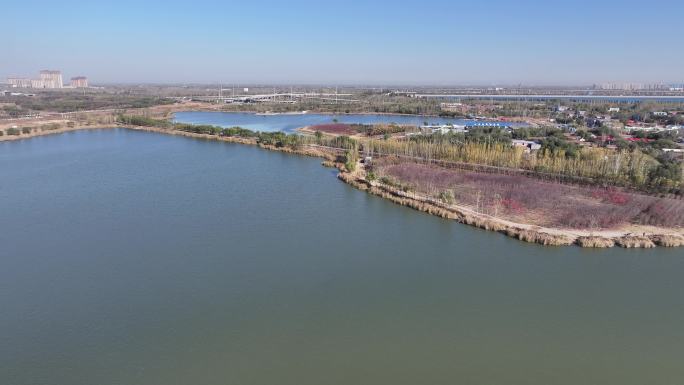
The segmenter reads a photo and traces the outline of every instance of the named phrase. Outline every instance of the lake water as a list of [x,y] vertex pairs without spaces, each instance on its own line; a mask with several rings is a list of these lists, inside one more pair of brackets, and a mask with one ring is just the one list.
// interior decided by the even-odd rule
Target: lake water
[[[462,125],[470,121],[462,119],[452,119],[429,116],[403,115],[363,114],[343,114],[339,115],[325,114],[291,114],[259,115],[251,113],[221,112],[192,111],[188,112],[179,112],[175,114],[174,118],[177,123],[207,124],[225,127],[238,126],[255,131],[277,131],[292,132],[298,128],[311,125],[333,123],[335,118],[339,123],[357,124],[392,123],[412,125],[423,125],[426,121],[430,124],[446,124],[450,123]],[[514,123],[506,123],[510,125],[522,125]]]
[[0,384],[16,385],[335,384],[635,384],[681,384],[684,377],[684,256],[681,249],[629,250],[594,250],[537,246],[421,213],[360,192],[337,180],[333,170],[321,167],[319,159],[270,152],[247,146],[118,129],[68,133],[0,144]]

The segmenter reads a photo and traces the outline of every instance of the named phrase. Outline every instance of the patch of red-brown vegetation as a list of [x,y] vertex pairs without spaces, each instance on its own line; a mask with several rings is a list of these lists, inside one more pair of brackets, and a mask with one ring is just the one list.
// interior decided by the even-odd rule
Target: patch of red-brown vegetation
[[471,207],[479,212],[512,220],[546,226],[588,229],[605,229],[627,224],[639,224],[669,227],[684,227],[684,201],[680,199],[664,198],[632,193],[615,188],[583,187],[538,180],[523,176],[480,173],[442,168],[437,166],[400,161],[395,159],[374,160],[374,173],[380,178],[417,192]]
[[339,123],[333,123],[329,124],[324,124],[314,125],[307,128],[312,131],[318,131],[324,133],[339,135],[351,135],[357,133],[349,124]]

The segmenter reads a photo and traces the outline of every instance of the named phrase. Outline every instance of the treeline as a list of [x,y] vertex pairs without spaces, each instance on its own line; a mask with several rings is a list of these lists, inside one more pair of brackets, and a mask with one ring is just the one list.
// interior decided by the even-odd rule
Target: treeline
[[368,153],[422,159],[428,161],[441,161],[467,163],[506,168],[524,170],[574,179],[589,179],[595,183],[624,186],[650,192],[681,193],[682,183],[682,170],[671,163],[662,164],[656,159],[638,150],[627,150],[617,151],[600,148],[582,148],[572,156],[566,156],[565,149],[559,148],[554,150],[543,149],[534,154],[527,154],[523,148],[500,142],[475,142],[468,141],[457,143],[449,142],[370,140],[364,143],[365,149]]
[[101,94],[90,94],[84,95],[80,94],[59,92],[57,93],[42,93],[30,98],[24,97],[13,97],[8,99],[19,106],[25,111],[48,111],[67,112],[92,110],[108,108],[113,109],[138,108],[146,108],[158,105],[174,104],[175,100],[151,96],[137,95]]

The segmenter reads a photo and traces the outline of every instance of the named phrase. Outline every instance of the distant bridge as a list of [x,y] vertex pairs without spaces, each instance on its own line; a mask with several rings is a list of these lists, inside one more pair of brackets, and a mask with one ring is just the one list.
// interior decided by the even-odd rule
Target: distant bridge
[[266,102],[287,103],[294,102],[305,99],[319,100],[340,103],[360,102],[355,99],[349,99],[354,94],[324,93],[281,93],[259,94],[250,95],[228,96],[194,96],[193,99],[217,101],[222,101],[226,103],[233,102]]

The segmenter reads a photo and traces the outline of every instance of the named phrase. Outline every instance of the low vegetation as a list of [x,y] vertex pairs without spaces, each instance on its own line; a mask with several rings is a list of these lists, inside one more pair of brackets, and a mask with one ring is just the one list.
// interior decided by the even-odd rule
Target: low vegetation
[[39,93],[32,97],[13,97],[7,98],[9,102],[15,103],[16,107],[8,107],[4,110],[11,116],[18,116],[35,111],[44,111],[65,112],[84,111],[102,109],[148,108],[153,106],[171,104],[175,102],[170,99],[146,95],[133,95],[102,93],[93,93],[87,94],[60,92]]
[[382,181],[408,191],[413,191],[433,197],[449,204],[455,203],[471,207],[478,212],[522,222],[554,227],[593,229],[604,229],[632,223],[668,227],[684,226],[684,201],[680,199],[663,198],[627,192],[616,188],[586,187],[549,182],[523,176],[480,173],[450,169],[429,165],[403,161],[397,158],[388,158],[374,162],[373,171]]
[[348,124],[338,123],[332,123],[330,124],[322,124],[311,126],[310,125],[309,129],[316,132],[320,132],[328,134],[339,135],[352,135],[356,133],[352,126]]

